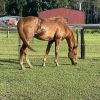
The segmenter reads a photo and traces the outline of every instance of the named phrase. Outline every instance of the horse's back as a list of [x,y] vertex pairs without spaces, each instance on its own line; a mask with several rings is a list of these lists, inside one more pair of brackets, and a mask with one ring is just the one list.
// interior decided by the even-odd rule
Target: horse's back
[[38,24],[39,18],[34,16],[29,16],[24,18],[23,18],[19,20],[19,23],[23,22],[24,25],[33,25],[34,23],[34,25],[37,24]]

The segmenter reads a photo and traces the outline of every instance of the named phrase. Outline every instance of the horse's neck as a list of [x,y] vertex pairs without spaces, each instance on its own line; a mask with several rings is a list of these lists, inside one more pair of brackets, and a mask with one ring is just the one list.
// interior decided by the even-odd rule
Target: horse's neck
[[68,37],[66,38],[68,43],[69,51],[71,51],[75,46],[75,40],[73,32],[71,31]]

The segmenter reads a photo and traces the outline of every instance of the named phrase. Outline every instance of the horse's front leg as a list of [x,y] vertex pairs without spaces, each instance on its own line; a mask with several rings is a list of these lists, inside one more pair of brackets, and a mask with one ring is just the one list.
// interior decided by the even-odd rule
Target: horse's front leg
[[43,62],[43,66],[45,66],[45,63],[47,59],[47,57],[50,51],[50,49],[54,41],[48,41],[48,43],[44,57]]
[[56,39],[55,42],[55,60],[54,60],[56,64],[56,66],[59,66],[58,59],[58,53],[60,45],[61,40],[60,39]]

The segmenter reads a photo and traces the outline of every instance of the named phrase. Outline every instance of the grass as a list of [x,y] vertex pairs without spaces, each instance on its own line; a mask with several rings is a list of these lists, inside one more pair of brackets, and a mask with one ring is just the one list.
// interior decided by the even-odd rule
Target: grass
[[[59,53],[59,60],[60,66],[56,67],[54,63],[54,44],[49,55],[46,65],[46,67],[42,67],[42,61],[45,50],[47,43],[39,40],[32,41],[35,43],[30,44],[38,51],[35,53],[29,51],[29,56],[33,66],[32,70],[31,68],[30,70],[25,62],[25,67],[27,67],[27,69],[23,71],[19,69],[21,68],[20,67],[18,59],[18,37],[17,33],[10,33],[10,37],[8,39],[6,36],[5,32],[1,32],[0,35],[0,100],[100,100],[100,38],[100,34],[85,34],[86,52],[86,59],[82,60],[82,59],[79,59],[79,64],[75,66],[71,65],[71,63],[67,56],[68,50],[67,46],[66,41],[63,41],[60,48]],[[79,58],[80,58],[80,48],[79,50],[79,55],[78,53]]]

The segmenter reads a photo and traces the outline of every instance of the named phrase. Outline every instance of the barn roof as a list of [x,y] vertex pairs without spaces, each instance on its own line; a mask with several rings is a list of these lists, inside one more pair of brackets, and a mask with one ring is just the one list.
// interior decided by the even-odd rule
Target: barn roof
[[85,12],[84,12],[77,10],[70,9],[62,8],[55,8],[57,9],[52,9],[44,11],[41,11],[39,14],[40,19],[41,18],[45,18],[56,17],[61,16],[67,19],[68,19],[69,24],[84,24],[85,22]]

